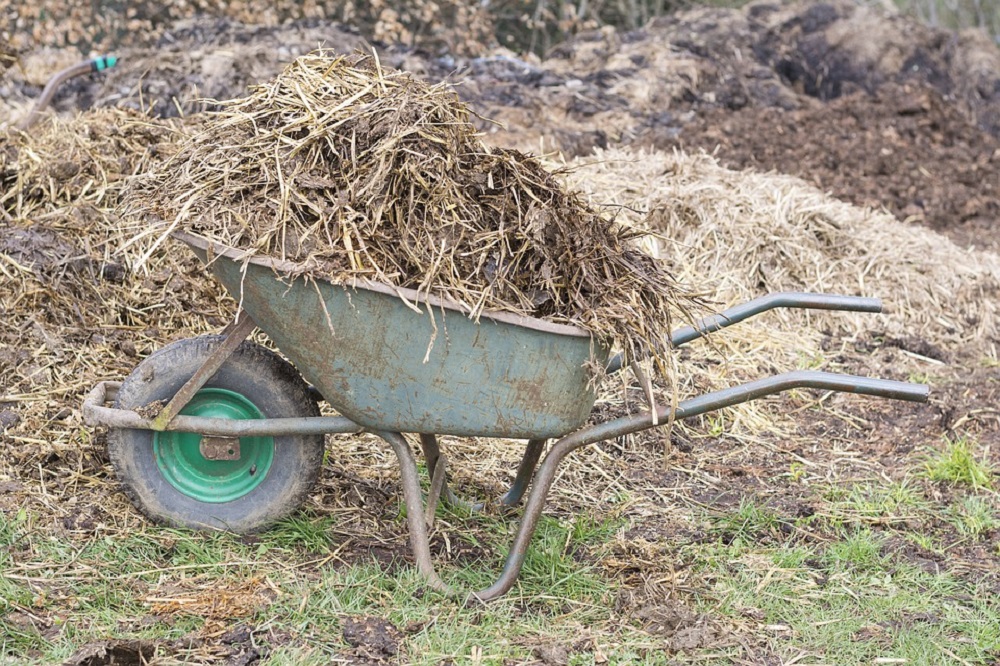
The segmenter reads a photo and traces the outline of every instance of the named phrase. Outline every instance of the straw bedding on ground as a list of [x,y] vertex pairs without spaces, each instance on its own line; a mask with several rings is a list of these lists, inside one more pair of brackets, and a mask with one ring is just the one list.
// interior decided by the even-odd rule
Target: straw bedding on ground
[[[797,178],[783,175],[727,170],[709,155],[620,149],[603,151],[573,163],[569,176],[570,185],[589,191],[594,200],[623,206],[624,216],[638,226],[646,226],[658,233],[646,250],[673,266],[684,267],[677,279],[702,285],[713,301],[724,305],[774,291],[811,291],[882,297],[887,307],[888,315],[811,314],[812,328],[851,334],[875,330],[887,335],[919,335],[935,345],[978,353],[1000,343],[997,325],[1000,312],[1000,259],[994,253],[970,251],[923,227],[904,223],[883,211],[864,209],[837,200]],[[769,316],[784,322],[803,321],[802,314],[778,312]]]
[[[12,300],[3,306],[6,316],[13,318],[30,313],[39,320],[60,326],[78,327],[91,320],[106,321],[110,304],[118,302],[123,292],[133,289],[143,281],[127,278],[127,269],[117,252],[125,240],[123,225],[116,211],[125,182],[175,151],[174,141],[185,130],[179,121],[156,121],[134,112],[106,109],[82,114],[73,119],[47,121],[25,133],[13,131],[0,135],[0,178],[5,186],[0,196],[0,214],[6,225],[0,244],[7,266],[6,279],[26,280],[33,287],[22,284],[5,295]],[[27,306],[27,298],[40,299],[38,312]],[[176,269],[173,259],[160,264],[160,271]],[[152,304],[135,304],[144,309]]]
[[193,257],[183,253],[162,253],[157,270],[142,276],[130,275],[117,252],[125,239],[115,210],[125,181],[173,151],[173,141],[184,128],[177,122],[154,121],[133,112],[100,109],[68,120],[45,121],[28,133],[0,133],[4,186],[0,196],[0,315],[5,323],[0,329],[0,427],[11,444],[2,462],[28,465],[66,455],[77,461],[81,455],[80,424],[76,412],[81,392],[100,379],[120,379],[138,360],[174,337],[201,334],[226,323],[228,306]]
[[[1000,340],[997,324],[1000,305],[1000,259],[993,253],[966,250],[924,227],[903,223],[886,213],[857,207],[837,200],[796,177],[723,169],[712,156],[629,149],[608,149],[569,163],[568,184],[587,192],[594,202],[621,207],[626,220],[657,232],[646,239],[646,251],[680,268],[677,279],[701,286],[706,299],[719,309],[771,292],[806,291],[880,297],[887,313],[881,315],[777,309],[686,346],[679,360],[677,390],[683,398],[784,371],[807,368],[864,374],[902,380],[927,372],[929,363],[965,358],[974,363],[996,355]],[[793,429],[780,401],[755,401],[725,411],[727,434],[740,438]],[[856,349],[871,349],[885,344],[914,348],[918,356],[904,356],[891,367],[880,367],[871,360],[851,360]],[[696,436],[707,428],[704,416],[688,431]],[[852,400],[842,396],[833,403]]]
[[[881,296],[894,311],[890,316],[774,313],[715,337],[717,347],[699,346],[699,362],[684,362],[682,385],[693,393],[793,365],[797,356],[818,353],[822,331],[892,335],[917,334],[952,353],[981,350],[997,344],[996,311],[1000,296],[1000,269],[995,254],[963,251],[933,232],[833,200],[795,178],[724,170],[707,156],[625,151],[608,151],[573,164],[566,176],[570,187],[584,189],[595,203],[622,205],[622,216],[638,225],[651,223],[663,236],[645,241],[650,253],[668,257],[683,282],[699,285],[719,307],[769,291],[808,290]],[[99,111],[41,126],[37,132],[8,139],[6,176],[14,185],[3,194],[2,312],[9,325],[2,341],[3,394],[13,395],[55,391],[61,398],[47,409],[54,414],[74,404],[81,379],[118,378],[148,352],[170,341],[221,326],[234,306],[183,249],[169,242],[150,255],[148,274],[130,274],[119,249],[134,233],[115,211],[129,178],[174,153],[178,142],[196,123],[164,125],[130,113]],[[28,402],[15,405],[25,434],[48,420]],[[713,355],[726,358],[725,365],[711,362]]]
[[580,326],[635,359],[652,355],[662,376],[669,374],[667,342],[673,312],[689,310],[694,300],[672,278],[666,262],[656,262],[632,246],[639,233],[602,215],[564,187],[531,156],[484,145],[470,121],[469,111],[447,86],[430,86],[405,73],[383,68],[375,57],[314,52],[297,60],[272,81],[254,88],[247,98],[229,101],[178,154],[128,195],[126,205],[133,215],[152,222],[141,238],[156,246],[167,232],[181,228],[256,254],[297,262],[303,273],[341,283],[367,278],[456,301],[474,318],[486,311],[505,311]]

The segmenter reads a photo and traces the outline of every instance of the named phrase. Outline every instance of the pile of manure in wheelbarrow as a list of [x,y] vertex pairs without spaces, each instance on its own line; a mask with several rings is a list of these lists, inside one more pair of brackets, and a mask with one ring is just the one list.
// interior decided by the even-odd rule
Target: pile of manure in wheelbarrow
[[174,158],[127,194],[126,207],[145,226],[136,243],[155,248],[171,230],[191,231],[231,247],[296,263],[301,273],[342,283],[358,277],[413,289],[458,303],[474,318],[486,311],[505,311],[578,326],[623,350],[629,360],[651,355],[661,376],[669,375],[667,340],[672,314],[688,311],[696,300],[671,277],[666,268],[633,246],[642,232],[615,223],[565,187],[535,159],[521,153],[486,146],[470,122],[470,111],[446,85],[429,85],[408,74],[382,67],[376,57],[362,54],[344,56],[318,51],[297,59],[272,81],[252,88],[247,98],[226,101]]

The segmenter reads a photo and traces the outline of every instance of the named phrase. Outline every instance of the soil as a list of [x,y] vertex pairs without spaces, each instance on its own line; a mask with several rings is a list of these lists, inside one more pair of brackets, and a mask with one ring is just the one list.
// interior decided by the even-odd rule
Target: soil
[[76,652],[65,662],[67,666],[143,666],[151,661],[156,651],[155,644],[139,641],[120,641],[116,640],[85,646]]
[[657,148],[713,151],[725,165],[738,169],[749,168],[797,175],[840,198],[862,206],[885,207],[898,218],[939,230],[960,245],[997,251],[1000,247],[995,227],[1000,216],[1000,140],[974,126],[937,91],[917,84],[888,84],[871,94],[863,91],[851,93],[822,106],[788,111],[778,108],[727,110],[714,109],[699,115],[678,134],[651,128],[642,139]]
[[[713,152],[729,166],[792,173],[858,206],[884,207],[901,220],[930,227],[965,247],[1000,253],[1000,50],[983,35],[935,30],[907,18],[841,1],[804,4],[754,3],[740,10],[698,9],[655,20],[642,30],[585,32],[540,58],[494,49],[475,57],[388,43],[380,53],[383,61],[434,81],[447,80],[485,118],[480,125],[491,141],[504,146],[576,156],[613,144]],[[226,311],[206,295],[193,262],[177,275],[154,274],[135,280],[62,226],[39,223],[14,227],[0,218],[0,270],[30,266],[44,285],[80,276],[79,298],[104,299],[119,319],[95,321],[87,311],[25,309],[1,313],[11,325],[0,334],[0,433],[6,445],[0,455],[0,511],[11,515],[22,507],[52,516],[52,538],[93,534],[131,511],[113,488],[100,435],[86,447],[65,446],[68,430],[79,430],[79,395],[94,379],[119,378],[156,346],[224,324]],[[915,356],[924,358],[934,397],[927,406],[811,395],[825,409],[804,409],[786,399],[776,401],[777,409],[796,409],[795,432],[746,443],[725,435],[709,436],[705,421],[674,428],[663,465],[664,442],[658,433],[600,445],[598,453],[628,491],[654,504],[676,499],[720,512],[734,510],[747,495],[763,501],[780,519],[774,532],[756,535],[762,542],[798,539],[820,545],[824,535],[795,531],[794,520],[816,513],[816,486],[787,480],[791,466],[805,464],[805,474],[829,470],[842,485],[875,477],[902,480],[944,438],[971,437],[1000,468],[1000,370],[994,361],[919,339],[884,340],[873,334],[832,355],[836,371],[886,377]],[[122,64],[107,75],[74,79],[57,96],[52,111],[63,115],[92,106],[148,109],[157,116],[191,115],[214,106],[197,96],[224,98],[243,95],[248,85],[275,75],[284,63],[322,43],[347,51],[367,45],[374,36],[320,17],[279,25],[255,26],[216,16],[165,25],[154,48],[121,43]],[[642,516],[600,566],[630,592],[619,601],[623,617],[680,652],[729,644],[733,637],[670,595],[685,583],[677,543],[732,538],[700,524],[680,521],[670,511]],[[340,562],[377,561],[390,570],[410,560],[404,532],[392,526],[399,486],[374,448],[358,445],[357,458],[377,462],[345,471],[325,470],[312,502],[318,507],[342,507]],[[920,528],[940,543],[953,543],[946,558],[896,537],[886,524],[865,523],[887,534],[886,550],[931,572],[945,569],[1000,590],[1000,530],[968,540],[944,517]],[[0,41],[0,122],[17,118],[37,96],[51,69],[78,57],[34,58],[28,46],[16,51]],[[382,618],[355,618],[345,621],[343,638],[354,651],[337,657],[356,664],[398,660],[402,633]],[[141,662],[148,646],[116,641],[81,649],[69,664]],[[266,658],[237,624],[211,647],[232,663],[253,664]],[[169,319],[129,311],[112,287],[142,290],[192,319]],[[80,353],[107,356],[106,377],[64,377],[58,367]],[[434,541],[439,558],[498,559],[466,543]],[[535,652],[543,663],[561,663],[587,646],[544,645]],[[652,568],[677,561],[672,590],[646,588]],[[947,485],[921,481],[918,492],[945,504],[957,490]],[[54,508],[36,488],[43,473],[45,486],[77,499]],[[60,443],[38,448],[36,438],[54,428],[63,434]],[[493,481],[459,480],[475,490],[495,490]],[[48,366],[37,358],[39,350],[57,350]],[[79,487],[81,472],[98,485]],[[183,645],[158,648],[183,653]]]
[[384,619],[375,617],[355,617],[346,619],[343,624],[343,637],[346,643],[355,649],[354,658],[350,663],[384,663],[398,655],[403,634],[390,622]]

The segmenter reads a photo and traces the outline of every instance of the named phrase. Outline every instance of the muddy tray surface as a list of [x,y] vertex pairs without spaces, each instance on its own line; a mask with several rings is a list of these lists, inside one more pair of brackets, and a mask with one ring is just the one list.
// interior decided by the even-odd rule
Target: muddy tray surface
[[[756,2],[742,9],[696,9],[657,19],[640,29],[584,32],[537,58],[483,44],[479,50],[379,41],[374,34],[322,16],[271,16],[226,2],[220,15],[166,18],[140,37],[123,34],[113,46],[122,63],[106,75],[73,79],[54,100],[53,113],[66,119],[79,109],[148,108],[154,116],[195,123],[212,99],[234,98],[321,42],[345,51],[376,46],[383,61],[433,81],[448,80],[483,119],[480,128],[494,144],[593,162],[596,148],[647,150],[709,151],[726,167],[795,175],[851,205],[881,209],[968,252],[969,263],[996,265],[1000,231],[1000,50],[980,33],[951,33],[847,2],[787,4]],[[1000,468],[1000,333],[992,328],[961,346],[925,333],[888,334],[879,319],[847,336],[827,319],[790,324],[789,347],[802,343],[835,371],[929,382],[933,400],[922,406],[806,395],[783,398],[762,411],[767,426],[751,432],[756,414],[717,430],[706,421],[673,428],[666,443],[659,432],[582,451],[554,492],[552,514],[565,517],[593,510],[617,491],[637,499],[626,530],[600,561],[585,549],[574,555],[623,587],[615,609],[674,653],[721,649],[761,633],[767,621],[753,616],[724,627],[682,600],[713,583],[691,571],[670,569],[680,543],[707,543],[720,536],[689,516],[695,511],[734,512],[746,496],[755,497],[780,519],[768,543],[784,543],[797,519],[818,514],[827,503],[816,486],[788,480],[797,473],[843,487],[886,479],[907,484],[935,507],[959,502],[955,487],[913,476],[945,438],[974,440],[990,465]],[[92,220],[112,209],[109,192],[141,166],[142,150],[170,154],[172,133],[160,127],[122,133],[104,116],[83,116],[73,130],[96,154],[67,148],[32,179],[32,189],[0,206],[0,481],[0,511],[10,521],[23,509],[38,516],[31,532],[55,541],[86,543],[139,531],[146,526],[116,490],[100,432],[89,433],[80,420],[79,399],[96,380],[120,380],[147,354],[176,339],[219,330],[236,308],[179,244],[170,263],[133,276],[91,232]],[[408,563],[405,528],[396,518],[398,479],[386,454],[368,440],[334,438],[337,463],[328,465],[309,507],[318,515],[337,517],[337,567],[369,562],[392,573]],[[260,636],[243,623],[251,611],[211,616],[208,628],[172,642],[117,641],[83,645],[67,664],[145,663],[150,651],[251,664],[297,639],[281,630]],[[883,553],[930,572],[945,571],[1000,596],[1000,529],[969,539],[944,512],[910,526],[949,546],[946,555],[899,537],[893,524],[864,523],[884,538]],[[79,51],[23,31],[0,43],[0,124],[25,114],[49,74],[79,59]],[[508,444],[447,442],[458,489],[485,496],[502,489],[514,464]],[[424,629],[355,615],[343,627],[344,663],[405,663],[401,640]],[[0,607],[10,632],[34,632],[53,641],[66,631],[60,614],[82,602],[62,597],[59,584],[33,588],[39,606]],[[479,542],[436,539],[431,547],[444,560],[475,563],[498,557]],[[682,358],[697,390],[708,390],[726,361],[696,351]],[[791,352],[777,360],[757,359],[749,377],[735,361],[729,383],[815,360]],[[17,148],[0,138],[0,190],[6,194],[19,184]],[[566,663],[568,652],[595,652],[587,637],[575,644],[537,646],[537,663]],[[181,580],[179,590],[149,585],[144,596],[202,603],[196,581]],[[621,385],[599,398],[594,419],[621,414]],[[755,663],[783,663],[771,648],[750,638],[745,657]],[[264,580],[254,580],[249,608],[267,607],[277,597]],[[170,534],[150,539],[151,551],[173,553]],[[147,617],[181,611],[150,600]],[[29,547],[19,541],[2,547],[17,561]],[[318,568],[303,557],[302,576],[318,581]],[[97,191],[87,184],[93,173],[112,174]],[[25,216],[30,201],[52,199]],[[824,534],[794,536],[821,544]],[[641,405],[642,393],[633,386],[629,398]],[[141,632],[144,618],[121,632]],[[909,615],[902,622],[933,622]]]

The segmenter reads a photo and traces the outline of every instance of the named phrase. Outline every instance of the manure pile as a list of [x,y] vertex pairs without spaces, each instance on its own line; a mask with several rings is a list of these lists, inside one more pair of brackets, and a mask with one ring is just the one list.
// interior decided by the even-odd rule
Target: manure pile
[[662,376],[669,374],[667,340],[673,313],[688,311],[696,300],[673,280],[665,266],[632,247],[641,232],[613,223],[561,184],[534,159],[516,151],[492,148],[480,141],[467,109],[447,86],[429,86],[410,75],[382,67],[373,55],[343,56],[320,50],[296,60],[272,81],[252,88],[249,97],[224,102],[195,136],[149,178],[140,179],[124,198],[129,216],[143,220],[134,247],[146,249],[137,266],[175,230],[190,231],[232,247],[296,263],[302,273],[340,283],[365,278],[452,300],[476,318],[485,311],[504,311],[579,326],[623,350],[629,360],[652,355]]
[[126,280],[127,270],[116,253],[123,240],[122,223],[116,211],[124,185],[129,178],[148,169],[156,161],[172,154],[174,140],[184,131],[180,123],[152,120],[138,113],[114,109],[105,109],[82,114],[73,119],[48,121],[34,128],[30,134],[14,131],[0,134],[0,217],[6,224],[0,243],[8,268],[6,278],[37,285],[29,289],[22,284],[7,290],[0,304],[9,321],[23,315],[28,300],[39,299],[40,311],[33,315],[37,321],[72,326],[88,321],[92,313],[103,319],[108,303],[116,300],[110,290],[135,287],[136,280]]
[[78,416],[71,417],[83,391],[100,379],[121,379],[140,359],[175,336],[188,337],[225,324],[227,303],[221,302],[215,286],[189,252],[158,255],[156,271],[144,276],[131,275],[118,252],[125,239],[116,209],[127,180],[173,152],[185,129],[182,123],[157,121],[133,112],[105,108],[65,120],[44,121],[29,133],[0,133],[0,316],[5,323],[0,329],[0,429],[12,445],[0,469],[15,460],[22,463],[66,455],[75,460],[81,455]]
[[[709,298],[725,304],[776,291],[813,291],[882,297],[889,315],[809,314],[814,327],[856,334],[870,330],[886,336],[918,336],[953,353],[981,354],[1000,344],[1000,258],[994,253],[968,250],[923,227],[902,223],[889,214],[844,203],[794,176],[725,169],[712,156],[616,148],[573,162],[568,184],[589,191],[595,198],[622,206],[635,225],[649,227],[660,238],[647,249],[671,265],[686,267],[677,279],[705,286]],[[767,317],[800,322],[803,315],[777,312]],[[812,336],[812,331],[801,331],[800,345]]]
[[[122,496],[107,493],[108,470],[100,432],[82,427],[79,399],[97,380],[121,380],[144,356],[174,340],[219,330],[231,317],[236,307],[187,250],[170,241],[147,256],[148,274],[130,272],[120,248],[137,235],[132,216],[115,209],[125,191],[132,207],[139,193],[151,194],[149,180],[131,175],[160,167],[206,119],[194,117],[182,125],[161,125],[130,113],[102,111],[42,125],[32,136],[16,136],[6,174],[17,184],[6,192],[0,218],[0,313],[6,325],[0,329],[0,426],[6,446],[0,460],[0,481],[26,480],[23,501],[39,498],[30,488],[42,468],[48,480],[92,486],[99,494],[100,519],[112,524],[135,519]],[[834,200],[795,178],[725,170],[705,156],[612,150],[574,165],[559,178],[601,203],[629,206],[621,215],[636,225],[652,222],[670,241],[646,237],[647,250],[670,257],[682,282],[702,285],[716,303],[727,304],[776,289],[810,289],[881,296],[898,311],[886,318],[840,314],[811,315],[773,313],[713,337],[714,345],[691,345],[678,376],[681,394],[701,392],[794,367],[803,358],[822,353],[821,332],[847,324],[847,332],[918,333],[952,353],[960,341],[971,353],[997,343],[995,312],[1000,299],[998,258],[988,253],[964,252],[937,235]],[[477,482],[500,486],[516,461],[495,462],[515,454],[508,444],[479,440],[451,447],[459,465],[477,469]],[[782,413],[781,402],[767,401],[727,410],[727,431],[738,436],[780,431],[794,418]],[[45,505],[45,515],[58,525],[73,507]],[[891,371],[899,379],[912,369],[904,358]],[[308,248],[300,231],[286,252]],[[334,439],[329,446],[355,452],[357,445]],[[349,265],[350,255],[333,255],[324,261]],[[146,234],[147,245],[162,234],[162,226]],[[352,467],[360,477],[381,472]],[[268,200],[274,216],[281,200]],[[312,266],[321,265],[314,247]],[[369,260],[358,245],[357,258]]]

